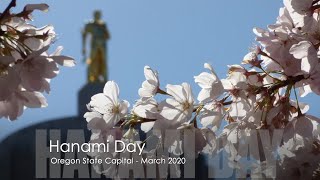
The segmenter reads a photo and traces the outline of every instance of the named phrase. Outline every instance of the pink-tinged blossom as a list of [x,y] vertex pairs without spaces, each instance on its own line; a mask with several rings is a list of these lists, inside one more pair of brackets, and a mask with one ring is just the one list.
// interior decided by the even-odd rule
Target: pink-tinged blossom
[[316,24],[317,24],[316,15],[314,12],[313,5],[314,0],[306,0],[302,1],[298,0],[284,0],[284,4],[293,20],[295,26],[298,27],[302,28],[304,31],[308,32],[312,31]]
[[3,101],[7,99],[18,87],[21,81],[19,75],[12,66],[11,68],[10,65],[10,64],[14,62],[14,59],[11,57],[5,56],[1,56],[0,59],[0,88],[1,86],[0,93],[0,101]]
[[48,79],[51,79],[55,77],[58,73],[58,69],[57,65],[53,60],[48,58],[48,57],[41,55],[50,47],[46,47],[38,51],[36,51],[31,54],[18,65],[17,70],[21,79],[21,84],[26,90],[31,91],[38,91],[42,92],[44,91],[48,92],[50,91],[50,87]]
[[317,56],[317,51],[314,47],[311,42],[306,41],[302,41],[297,44],[296,44],[291,47],[290,52],[296,59],[301,59],[301,69],[304,73],[308,74],[312,74],[317,66],[319,65],[319,59]]
[[303,115],[294,118],[290,120],[289,124],[286,126],[283,137],[284,137],[284,141],[288,141],[289,139],[294,138],[298,135],[302,137],[302,138],[306,138],[311,139],[313,136],[314,127],[313,120],[307,116]]
[[[1,117],[6,117],[12,120],[15,119],[22,114],[25,107],[45,107],[42,103],[34,104],[37,100],[43,102],[46,100],[41,93],[45,92],[49,93],[50,89],[50,80],[55,77],[59,71],[58,64],[61,65],[71,67],[75,65],[74,59],[60,54],[62,47],[58,47],[57,51],[49,56],[47,52],[53,42],[54,42],[56,34],[54,30],[53,26],[49,25],[39,28],[31,24],[32,14],[34,10],[48,11],[48,4],[27,4],[21,12],[17,13],[10,13],[10,11],[3,12],[0,24],[1,33],[0,38],[0,84],[2,88],[0,91],[0,103],[2,104]],[[30,95],[30,102],[29,104],[24,96],[29,93]],[[7,107],[12,107],[16,110],[11,110]],[[11,6],[8,6],[9,10]]]

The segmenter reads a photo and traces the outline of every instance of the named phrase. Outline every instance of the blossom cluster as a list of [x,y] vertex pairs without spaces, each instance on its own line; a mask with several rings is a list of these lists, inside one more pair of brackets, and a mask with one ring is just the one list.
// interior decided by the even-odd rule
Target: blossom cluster
[[0,96],[0,118],[4,117],[11,120],[14,120],[22,114],[25,108],[33,108],[46,107],[47,103],[43,93],[50,93],[50,80],[58,75],[59,71],[59,65],[71,67],[75,65],[75,62],[73,58],[67,56],[61,55],[62,47],[60,46],[52,53],[48,53],[48,50],[55,40],[56,35],[53,26],[49,25],[39,28],[31,24],[32,16],[33,11],[37,10],[44,11],[48,11],[48,4],[27,4],[20,13],[11,13],[10,9],[16,5],[16,1],[13,0],[0,16]]
[[[280,9],[279,16],[275,24],[269,25],[267,29],[255,28],[256,40],[260,44],[252,48],[239,65],[230,65],[226,79],[219,79],[212,66],[206,63],[204,66],[206,71],[194,77],[194,81],[202,88],[197,97],[195,97],[189,83],[184,83],[176,85],[168,84],[165,90],[161,89],[158,73],[147,65],[143,70],[146,78],[138,92],[141,98],[134,104],[132,110],[128,111],[129,103],[119,99],[119,89],[116,83],[112,81],[107,82],[102,93],[93,96],[88,106],[89,111],[84,116],[88,123],[88,127],[92,132],[91,142],[103,142],[116,139],[124,139],[141,142],[141,140],[135,138],[138,133],[137,128],[159,138],[163,138],[159,130],[175,129],[179,130],[186,129],[193,131],[196,138],[195,153],[212,153],[223,149],[229,153],[230,167],[242,170],[241,157],[245,157],[247,152],[238,148],[243,143],[242,139],[247,139],[255,130],[266,130],[272,135],[278,130],[283,130],[283,137],[279,145],[275,150],[280,157],[277,162],[276,166],[266,166],[266,154],[251,155],[258,161],[259,167],[255,164],[251,167],[258,167],[251,172],[277,169],[277,177],[306,177],[311,176],[319,166],[320,141],[319,130],[320,119],[307,114],[309,106],[299,100],[311,93],[320,94],[320,0],[284,0],[284,7]],[[179,144],[181,140],[179,136],[173,136],[168,151],[179,154],[181,146]],[[128,130],[123,136],[118,134],[110,134],[111,130],[122,129]],[[161,101],[157,101],[157,95],[166,97]],[[218,141],[223,142],[221,147],[216,145]],[[95,153],[93,157],[102,156]],[[262,146],[260,141],[256,146]]]

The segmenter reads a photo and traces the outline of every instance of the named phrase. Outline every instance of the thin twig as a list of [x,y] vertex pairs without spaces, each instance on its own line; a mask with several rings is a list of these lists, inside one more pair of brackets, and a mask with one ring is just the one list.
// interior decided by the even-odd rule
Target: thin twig
[[261,55],[266,57],[270,59],[277,64],[283,69],[285,68],[277,61],[266,53],[262,51],[261,50],[260,55]]

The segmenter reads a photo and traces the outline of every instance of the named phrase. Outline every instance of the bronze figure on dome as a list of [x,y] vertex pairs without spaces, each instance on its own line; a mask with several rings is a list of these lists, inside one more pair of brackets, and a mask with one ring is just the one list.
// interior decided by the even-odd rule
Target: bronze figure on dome
[[[85,60],[88,65],[88,82],[105,82],[108,80],[107,63],[107,42],[110,38],[110,34],[109,32],[106,24],[101,18],[102,15],[100,11],[95,11],[94,14],[94,19],[85,25],[85,27],[82,33],[82,53],[84,57],[84,62]],[[88,33],[91,37],[90,50],[90,55],[87,59],[86,48],[86,41]]]

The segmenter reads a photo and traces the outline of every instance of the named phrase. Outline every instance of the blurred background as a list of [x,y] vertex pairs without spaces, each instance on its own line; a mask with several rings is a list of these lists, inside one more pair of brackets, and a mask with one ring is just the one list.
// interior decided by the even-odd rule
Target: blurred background
[[[192,85],[195,97],[199,91],[199,87],[194,82],[193,77],[203,71],[203,63],[208,62],[212,64],[220,78],[225,78],[227,71],[227,65],[240,63],[251,46],[255,43],[252,28],[257,27],[266,28],[267,24],[275,23],[282,1],[276,0],[251,0],[241,1],[231,0],[227,1],[219,0],[163,0],[159,1],[155,0],[84,0],[80,1],[50,0],[25,0],[18,2],[15,12],[21,11],[24,5],[30,3],[47,3],[50,7],[49,13],[35,12],[33,24],[40,27],[49,24],[54,25],[57,35],[57,40],[50,50],[53,51],[59,45],[64,46],[63,54],[74,57],[77,61],[77,65],[72,68],[61,68],[60,75],[51,82],[51,92],[47,98],[49,106],[43,109],[27,109],[17,121],[11,122],[5,119],[0,119],[0,140],[11,133],[29,125],[57,118],[77,115],[77,92],[86,82],[86,74],[87,66],[82,62],[83,58],[81,54],[81,31],[86,23],[93,18],[93,10],[101,10],[103,14],[102,20],[106,21],[111,35],[111,39],[108,44],[108,51],[109,79],[117,82],[120,88],[120,96],[133,104],[139,97],[137,92],[144,78],[143,69],[146,64],[159,72],[162,89],[167,83],[176,84],[187,82]],[[308,102],[311,106],[310,113],[319,117],[320,113],[317,103],[320,98],[315,95],[310,95],[300,102]],[[0,4],[0,9],[4,10],[10,0],[2,0]]]

